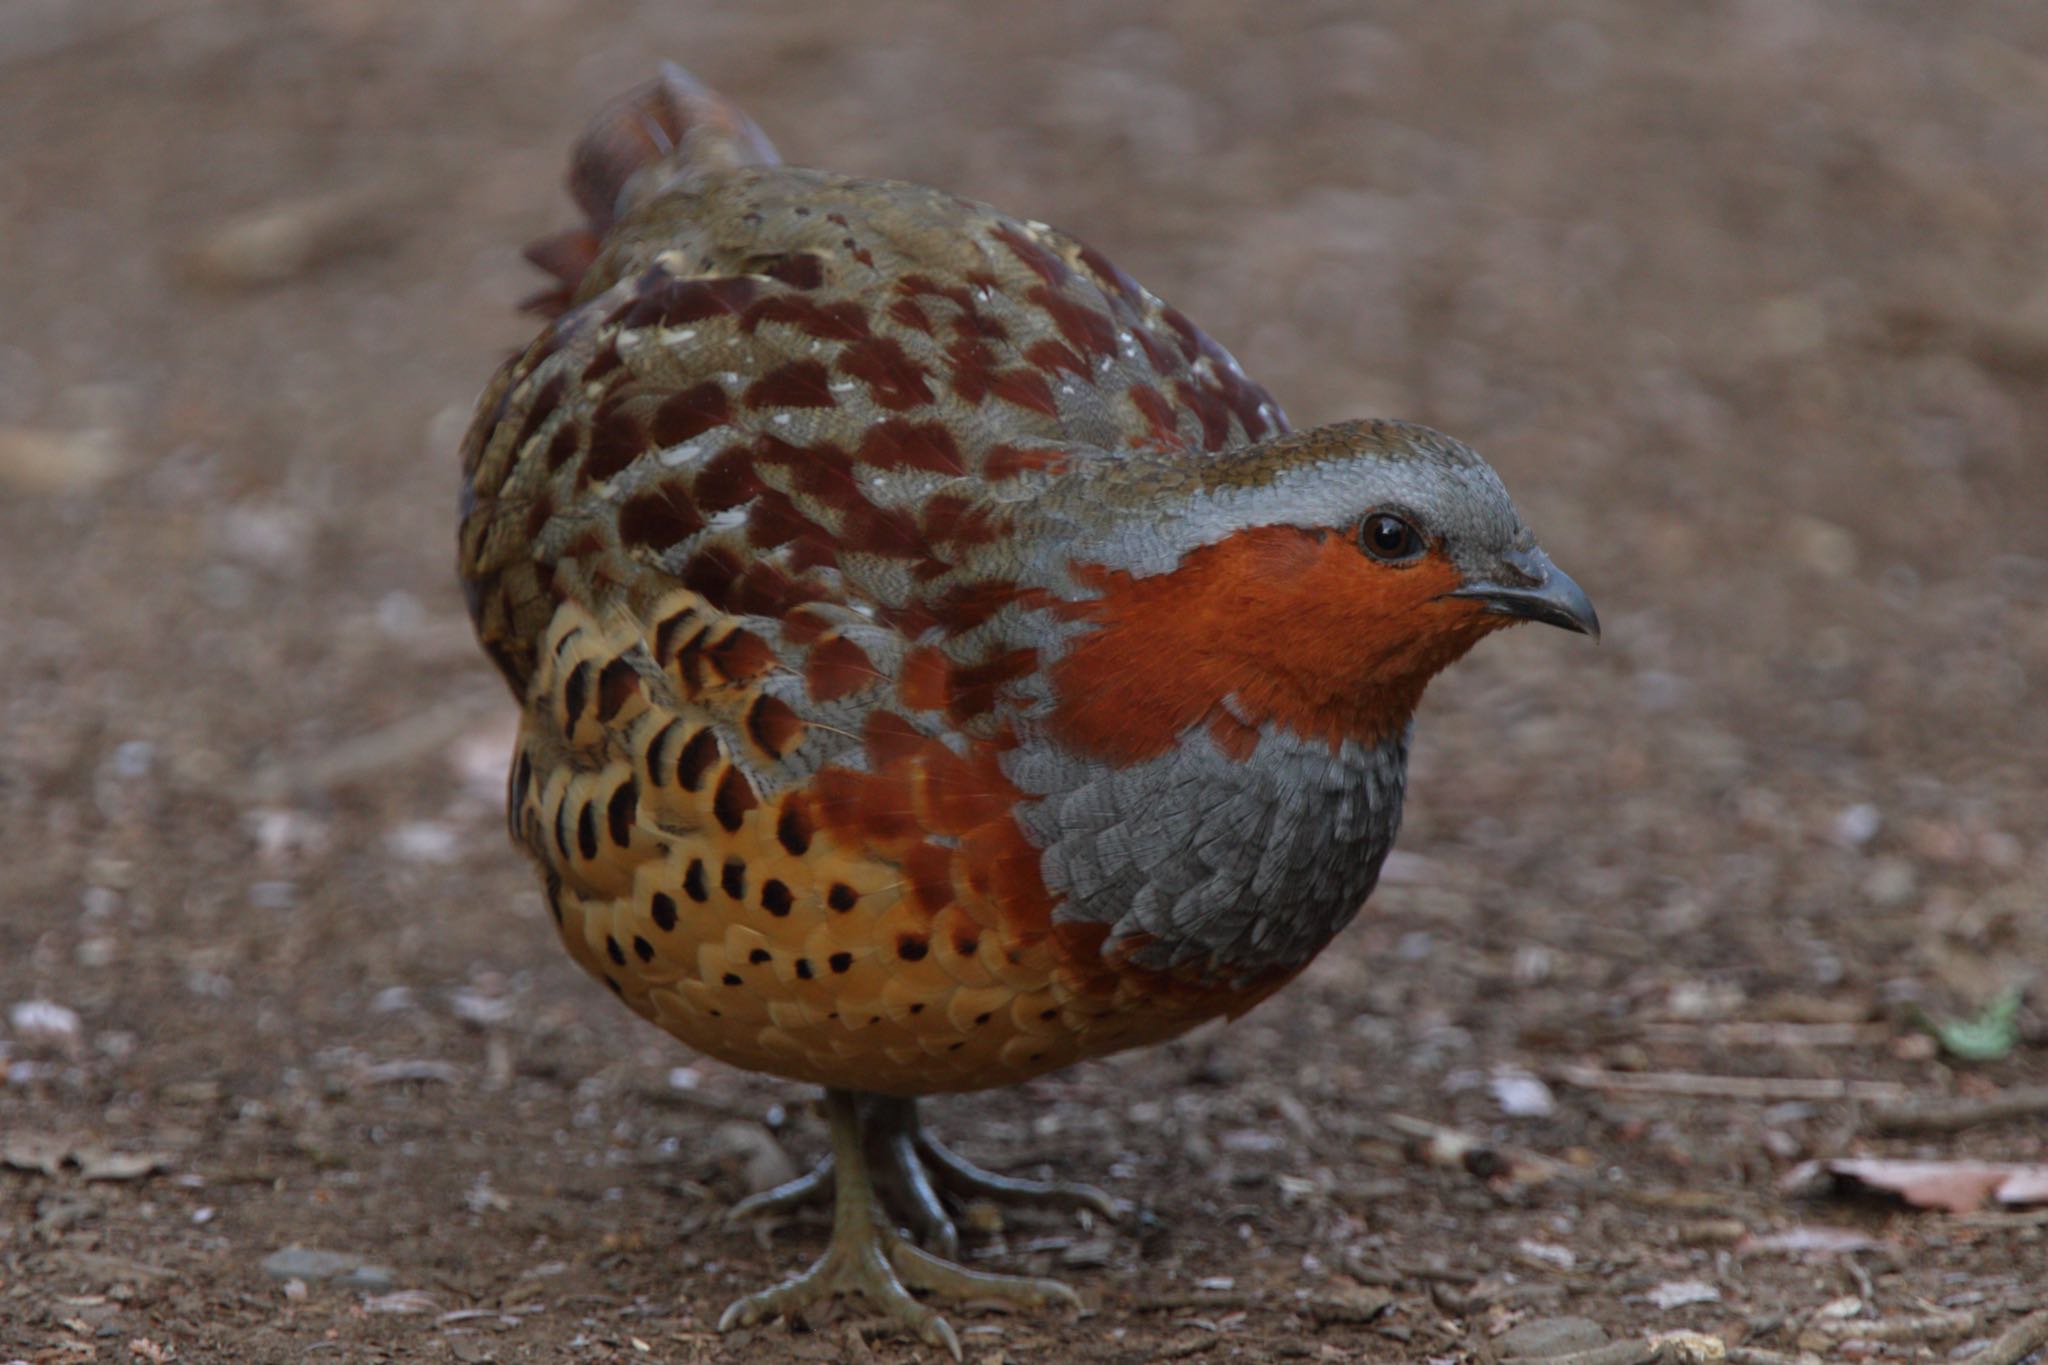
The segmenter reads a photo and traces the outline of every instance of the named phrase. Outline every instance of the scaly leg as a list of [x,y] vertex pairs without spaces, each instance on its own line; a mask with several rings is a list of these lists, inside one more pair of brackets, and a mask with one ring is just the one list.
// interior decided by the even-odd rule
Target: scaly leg
[[875,1096],[869,1099],[869,1132],[883,1137],[891,1184],[899,1186],[918,1240],[947,1257],[957,1253],[958,1233],[941,1197],[949,1196],[956,1205],[975,1199],[1021,1208],[1088,1210],[1113,1223],[1127,1209],[1106,1192],[1087,1184],[1033,1181],[1000,1175],[980,1168],[938,1143],[921,1127],[915,1100]]
[[[910,1245],[880,1218],[870,1171],[868,1139],[878,1140],[886,1161],[906,1152],[921,1179],[923,1172],[915,1161],[914,1138],[885,1122],[877,1125],[879,1097],[827,1089],[826,1108],[833,1146],[830,1166],[749,1201],[757,1209],[781,1209],[804,1201],[829,1179],[835,1188],[833,1239],[824,1256],[803,1273],[781,1285],[745,1297],[728,1306],[718,1323],[721,1332],[800,1311],[835,1295],[858,1296],[884,1316],[960,1359],[959,1339],[943,1318],[911,1296],[910,1288],[949,1298],[1005,1301],[1024,1307],[1080,1303],[1072,1290],[1056,1281],[971,1271]],[[925,1181],[922,1192],[935,1207],[938,1199]],[[901,1101],[880,1101],[880,1112]]]

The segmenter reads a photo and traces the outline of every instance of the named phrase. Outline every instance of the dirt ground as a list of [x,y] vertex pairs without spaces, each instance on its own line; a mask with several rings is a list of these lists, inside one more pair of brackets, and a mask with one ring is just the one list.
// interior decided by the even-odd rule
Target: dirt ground
[[[1301,981],[1242,1023],[1019,1088],[933,1104],[941,1130],[990,1166],[1100,1181],[1141,1210],[1113,1230],[1046,1215],[975,1243],[976,1262],[1068,1276],[1090,1306],[1080,1317],[953,1313],[972,1362],[1496,1360],[1588,1319],[1617,1340],[1691,1329],[1747,1359],[1957,1359],[2048,1305],[2048,1212],[2033,1204],[1950,1213],[1780,1184],[1801,1161],[1864,1155],[2048,1163],[2042,1117],[1896,1134],[1886,1106],[2016,1093],[2048,1071],[2048,195],[2048,8],[2029,4],[1638,0],[1479,5],[1056,0],[1024,5],[640,0],[10,0],[0,19],[0,1360],[934,1361],[935,1352],[838,1317],[717,1338],[719,1307],[816,1255],[824,1223],[728,1231],[723,1206],[823,1149],[803,1090],[701,1061],[628,1016],[563,956],[498,816],[510,704],[472,645],[452,576],[456,440],[486,374],[531,328],[510,306],[537,284],[517,245],[571,220],[559,177],[569,139],[596,106],[670,56],[737,96],[795,161],[932,182],[1074,230],[1205,324],[1305,422],[1377,413],[1439,424],[1489,453],[1549,548],[1599,603],[1603,644],[1530,630],[1483,645],[1425,703],[1402,848],[1372,906]],[[2013,1033],[1965,1061],[1917,1025],[1977,1015],[2021,992]]]

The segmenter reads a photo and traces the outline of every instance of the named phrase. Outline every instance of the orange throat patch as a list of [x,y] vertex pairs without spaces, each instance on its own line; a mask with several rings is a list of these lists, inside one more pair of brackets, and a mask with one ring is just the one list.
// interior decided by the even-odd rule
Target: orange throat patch
[[1067,616],[1094,624],[1052,669],[1062,703],[1055,719],[1055,735],[1073,749],[1115,763],[1138,762],[1163,752],[1192,727],[1204,723],[1223,750],[1242,758],[1256,745],[1259,727],[1270,721],[1335,746],[1348,739],[1371,745],[1391,737],[1407,725],[1429,680],[1506,621],[1465,600],[1445,596],[1463,582],[1456,567],[1434,550],[1412,565],[1394,566],[1371,560],[1339,534],[1262,526],[1190,552],[1172,572],[1144,577],[1091,565],[1076,565],[1076,575],[1101,595],[1061,609]]

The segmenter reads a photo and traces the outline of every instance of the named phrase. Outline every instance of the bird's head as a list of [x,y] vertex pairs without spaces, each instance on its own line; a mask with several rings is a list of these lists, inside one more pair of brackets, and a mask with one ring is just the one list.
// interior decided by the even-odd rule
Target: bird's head
[[1080,626],[1053,671],[1059,702],[1055,728],[1068,743],[1106,758],[1134,761],[1202,724],[1225,746],[1252,746],[1260,727],[1273,723],[1312,736],[1373,743],[1403,731],[1428,680],[1496,629],[1527,620],[1598,636],[1599,623],[1587,595],[1537,546],[1493,470],[1471,449],[1429,428],[1393,422],[1357,422],[1316,428],[1222,455],[1138,457],[1105,468],[1090,497],[1092,526],[1072,543],[1071,572],[1085,590],[1065,611]]

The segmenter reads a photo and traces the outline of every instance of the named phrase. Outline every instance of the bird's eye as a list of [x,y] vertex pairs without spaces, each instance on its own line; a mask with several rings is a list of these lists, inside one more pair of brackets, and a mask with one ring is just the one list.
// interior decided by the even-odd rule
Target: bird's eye
[[1425,547],[1422,537],[1408,521],[1389,513],[1377,513],[1367,517],[1360,528],[1360,544],[1369,555],[1384,562],[1399,563],[1410,561],[1418,557]]

